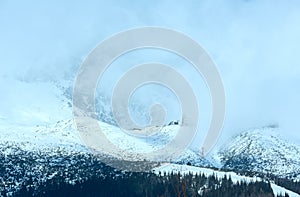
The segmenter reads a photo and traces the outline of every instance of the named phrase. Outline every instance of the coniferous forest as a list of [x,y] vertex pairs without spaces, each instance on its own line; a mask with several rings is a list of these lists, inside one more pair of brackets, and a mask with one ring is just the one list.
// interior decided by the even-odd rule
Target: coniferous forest
[[[68,183],[62,178],[58,178],[50,180],[40,185],[35,189],[27,186],[31,183],[25,183],[21,190],[15,196],[84,196],[88,197],[97,196],[126,196],[130,197],[139,196],[147,196],[152,197],[156,196],[177,197],[203,196],[208,197],[228,197],[257,197],[264,196],[262,197],[274,196],[270,184],[266,182],[249,182],[251,183],[241,182],[235,184],[232,182],[231,177],[218,178],[213,175],[208,177],[202,174],[198,174],[194,175],[190,173],[185,175],[169,173],[160,173],[157,175],[153,173],[141,173],[123,172],[113,176],[93,177],[83,181],[78,181],[72,184]],[[284,194],[281,196],[289,196]]]
[[[195,196],[216,197],[220,196],[224,197],[228,196],[232,197],[261,196],[267,197],[274,196],[270,183],[271,181],[295,192],[299,193],[300,184],[291,180],[274,177],[265,178],[264,181],[248,182],[233,182],[231,177],[218,177],[215,175],[206,176],[203,174],[187,174],[159,172],[128,172],[115,169],[103,163],[97,158],[90,154],[74,153],[66,155],[60,150],[53,150],[48,154],[43,153],[37,154],[19,150],[17,155],[15,150],[13,155],[5,156],[0,154],[0,196],[84,196],[88,197],[97,196],[128,196],[132,197],[139,196],[158,197],[156,196],[177,197],[191,197]],[[288,196],[285,193],[280,196]]]

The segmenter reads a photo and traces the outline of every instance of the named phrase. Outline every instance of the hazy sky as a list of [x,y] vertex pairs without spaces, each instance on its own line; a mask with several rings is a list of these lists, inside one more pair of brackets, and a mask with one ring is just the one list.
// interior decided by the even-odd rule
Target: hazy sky
[[[217,64],[224,83],[227,101],[226,117],[224,128],[223,137],[243,129],[277,123],[282,127],[282,131],[300,141],[300,79],[300,1],[266,1],[262,0],[234,1],[167,1],[73,1],[18,1],[0,0],[0,64],[1,68],[0,77],[5,78],[10,77],[52,78],[59,80],[71,67],[78,66],[91,49],[104,39],[115,33],[131,28],[143,26],[160,26],[174,29],[182,32],[190,36],[205,48]],[[10,84],[1,84],[0,88],[5,91]]]

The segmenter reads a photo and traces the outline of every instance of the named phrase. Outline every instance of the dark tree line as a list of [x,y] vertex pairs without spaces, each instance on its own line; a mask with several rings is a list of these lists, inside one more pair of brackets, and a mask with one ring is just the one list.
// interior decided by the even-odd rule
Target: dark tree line
[[[296,193],[300,194],[300,180],[295,178],[297,177],[297,174],[293,174],[287,177],[281,177],[274,175],[270,173],[264,173],[252,171],[244,170],[225,169],[222,169],[222,171],[235,171],[237,174],[252,177],[256,176],[257,177],[261,177],[266,181],[274,182],[276,184],[287,189]],[[219,170],[221,169],[217,169],[215,170]]]
[[0,196],[94,196],[133,196],[145,196],[150,197],[154,196],[179,197],[179,196],[186,197],[202,196],[209,197],[228,196],[232,197],[239,196],[245,197],[256,196],[274,196],[269,182],[273,181],[280,185],[296,192],[299,191],[299,182],[293,182],[289,180],[278,179],[267,174],[264,182],[241,182],[234,184],[230,177],[219,178],[214,175],[210,176],[206,176],[202,174],[187,174],[183,175],[175,173],[161,173],[157,174],[149,172],[137,173],[120,171],[106,165],[93,155],[73,152],[67,154],[61,149],[55,149],[50,152],[44,153],[43,152],[37,153],[23,151],[11,144],[10,149],[14,149],[10,155],[5,155],[0,150]]
[[298,179],[297,181],[295,180],[285,178],[281,178],[275,177],[273,179],[274,183],[285,188],[294,192],[300,194],[300,182]]
[[230,177],[217,178],[215,175],[210,176],[206,176],[202,174],[189,174],[183,175],[175,173],[164,174],[144,173],[123,172],[113,175],[92,177],[87,180],[77,181],[74,183],[68,183],[62,178],[57,177],[46,182],[40,185],[36,188],[28,187],[29,182],[24,184],[19,192],[17,192],[15,196],[52,196],[84,196],[88,197],[99,196],[113,196],[136,197],[140,196],[155,197],[159,196],[174,197],[191,197],[195,196],[212,197],[261,197],[274,197],[273,192],[269,183],[265,182],[253,182],[247,183],[242,181],[236,184],[233,183]]

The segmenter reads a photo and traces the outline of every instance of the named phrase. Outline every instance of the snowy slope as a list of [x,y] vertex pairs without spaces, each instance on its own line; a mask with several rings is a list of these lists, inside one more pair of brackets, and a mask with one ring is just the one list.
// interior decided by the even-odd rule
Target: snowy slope
[[75,148],[81,150],[86,149],[79,139],[79,136],[72,123],[72,120],[66,120],[60,121],[52,125],[42,126],[36,125],[38,126],[11,125],[6,125],[4,124],[0,125],[0,143],[3,147],[8,142],[19,144],[24,150],[31,151],[35,151],[53,148],[54,147],[68,147],[71,149]]
[[[5,142],[14,142],[20,144],[25,147],[29,150],[40,149],[56,146],[77,146],[86,147],[85,143],[81,140],[79,132],[76,130],[75,125],[72,119],[66,120],[60,120],[53,124],[45,125],[28,126],[20,125],[7,124],[3,123],[0,126],[0,143],[5,144]],[[123,131],[119,128],[108,124],[103,122],[99,122],[101,129],[106,136],[112,143],[125,150],[129,152],[136,153],[140,153],[153,151],[163,147],[167,143],[174,137],[178,129],[178,126],[174,125],[163,127],[160,133],[149,138],[140,138],[130,135]]]
[[[72,91],[71,93],[72,82],[65,80],[56,81],[48,80],[18,79],[0,76],[0,83],[5,84],[9,84],[9,86],[5,86],[1,95],[0,122],[0,143],[4,143],[8,141],[25,144],[30,150],[30,146],[36,149],[49,146],[78,144],[84,146],[84,142],[81,141],[72,116]],[[99,125],[109,140],[120,148],[133,153],[137,152],[141,153],[156,150],[163,147],[174,138],[178,130],[178,126],[172,125],[164,127],[156,134],[148,138],[139,138],[129,135],[117,127],[109,123],[113,123],[111,115],[107,109],[105,112],[99,114]],[[110,101],[105,100],[99,104],[103,106],[109,105]]]
[[284,132],[280,128],[272,126],[249,130],[238,135],[234,137],[229,141],[225,145],[219,152],[218,154],[225,168],[253,171],[265,173],[270,173],[281,176],[289,177],[298,176],[299,179],[300,171],[300,147],[284,139],[280,134]]
[[193,166],[204,167],[216,167],[214,163],[212,163],[210,159],[206,157],[204,157],[200,155],[200,151],[198,151],[191,149],[189,149],[174,163],[179,164],[185,164],[189,163]]
[[0,125],[6,125],[10,124],[15,126],[21,125],[25,126],[46,125],[53,124],[58,121],[66,119],[70,119],[72,116],[71,104],[69,98],[66,97],[66,88],[69,82],[63,80],[59,82],[47,81],[39,81],[29,82],[7,77],[0,77],[1,90],[0,101],[1,99],[0,108]]

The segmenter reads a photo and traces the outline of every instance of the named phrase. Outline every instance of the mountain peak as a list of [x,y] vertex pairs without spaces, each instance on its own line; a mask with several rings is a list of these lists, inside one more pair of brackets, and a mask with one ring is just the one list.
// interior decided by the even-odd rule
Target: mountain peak
[[287,140],[283,138],[281,134],[283,131],[279,127],[272,125],[271,126],[261,127],[263,128],[250,129],[233,137],[232,140],[225,144],[218,154],[224,167],[227,168],[241,170],[248,170],[263,173],[270,173],[281,176],[298,176],[300,172],[300,147],[291,143]]

